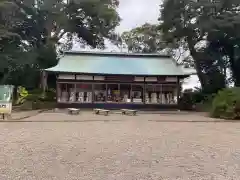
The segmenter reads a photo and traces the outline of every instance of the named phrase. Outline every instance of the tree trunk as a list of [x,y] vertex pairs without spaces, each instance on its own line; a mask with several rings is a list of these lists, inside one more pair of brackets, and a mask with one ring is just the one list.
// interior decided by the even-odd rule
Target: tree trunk
[[233,46],[228,45],[227,52],[229,57],[230,67],[232,72],[232,76],[235,86],[240,87],[240,58],[236,58],[235,50]]
[[0,84],[4,85],[4,83],[5,85],[7,80],[10,76],[11,74],[8,70],[8,72],[4,74],[3,78],[1,79]]
[[238,87],[240,87],[240,59],[236,59],[232,58],[234,59],[230,59],[230,64],[232,72],[232,74],[235,86]]
[[195,45],[195,44],[191,38],[192,37],[187,38],[188,45],[190,52],[190,53],[194,61],[194,64],[199,80],[202,87],[203,88],[204,88],[205,82],[204,74],[203,73],[201,68],[201,64],[200,62],[201,60],[200,53],[197,52],[194,47]]

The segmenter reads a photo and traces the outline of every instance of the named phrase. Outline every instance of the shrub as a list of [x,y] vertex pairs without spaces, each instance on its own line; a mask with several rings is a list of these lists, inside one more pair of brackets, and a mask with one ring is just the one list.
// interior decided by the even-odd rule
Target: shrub
[[189,90],[185,91],[179,101],[179,108],[182,110],[193,110],[196,104],[198,103],[202,103],[204,100],[205,98],[204,94],[200,91],[196,91]]
[[230,88],[219,91],[217,95],[215,97],[212,104],[211,115],[211,116],[215,118],[230,119],[240,119],[240,88],[238,87],[234,88]]
[[35,102],[40,101],[40,95],[36,94],[29,94],[25,99],[27,100],[25,101]]
[[196,106],[195,110],[199,112],[210,112],[211,110],[213,99],[215,98],[215,94],[211,94],[209,95],[205,95],[203,96],[201,101],[199,102],[200,101],[196,101],[196,105],[195,108]]
[[55,103],[56,97],[56,91],[52,89],[49,90],[44,93],[46,94],[43,94],[43,96],[41,98],[42,101],[47,101],[50,102],[48,101],[53,102],[54,101]]
[[46,109],[50,108],[55,107],[56,92],[54,89],[50,89],[44,93],[42,89],[35,89],[28,91],[23,87],[19,87],[18,90],[18,99],[16,105],[20,105],[21,106],[21,110],[25,110],[40,109]]
[[23,104],[26,100],[26,98],[29,94],[25,87],[19,86],[17,90],[18,96],[17,100],[16,101],[17,106],[19,104]]
[[194,106],[193,100],[191,94],[192,93],[183,93],[182,97],[179,99],[179,108],[182,110],[193,110],[193,104]]
[[29,95],[27,96],[27,100],[36,102],[37,101],[44,101],[42,102],[49,101],[47,102],[51,101],[49,102],[55,101],[56,95],[56,93],[54,89],[50,89],[45,92],[44,93],[42,89],[35,89],[31,91],[29,91]]

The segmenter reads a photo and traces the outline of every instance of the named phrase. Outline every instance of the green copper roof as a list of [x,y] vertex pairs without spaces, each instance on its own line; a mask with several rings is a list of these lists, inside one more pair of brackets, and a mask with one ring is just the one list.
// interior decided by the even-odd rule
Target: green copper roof
[[106,53],[82,52],[76,53],[78,52],[68,52],[60,59],[58,64],[54,67],[45,70],[47,71],[56,72],[84,73],[95,74],[103,74],[136,75],[167,75],[172,76],[170,75],[178,76],[191,75],[188,73],[183,71],[183,69],[179,66],[177,66],[176,62],[169,56],[165,56],[153,54],[138,54]]

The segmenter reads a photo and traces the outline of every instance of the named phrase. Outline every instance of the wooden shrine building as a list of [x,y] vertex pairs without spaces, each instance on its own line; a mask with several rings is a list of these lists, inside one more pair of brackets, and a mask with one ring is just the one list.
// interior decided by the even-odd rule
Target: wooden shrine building
[[177,65],[175,61],[170,56],[155,54],[137,54],[115,53],[89,52],[66,52],[56,66],[45,70],[48,73],[55,73],[57,77],[57,103],[60,108],[78,107],[79,108],[99,108],[116,109],[123,108],[136,109],[177,108],[180,95],[180,81],[192,74],[184,71],[182,67]]

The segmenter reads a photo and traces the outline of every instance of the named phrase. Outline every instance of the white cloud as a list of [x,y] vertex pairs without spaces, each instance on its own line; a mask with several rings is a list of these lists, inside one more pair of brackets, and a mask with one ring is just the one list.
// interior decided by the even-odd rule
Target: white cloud
[[119,27],[116,28],[117,32],[121,33],[125,31],[130,30],[147,22],[150,23],[157,23],[157,20],[159,16],[159,5],[161,4],[161,0],[120,0],[120,4],[118,12],[119,12],[120,16],[122,19],[122,21]]

